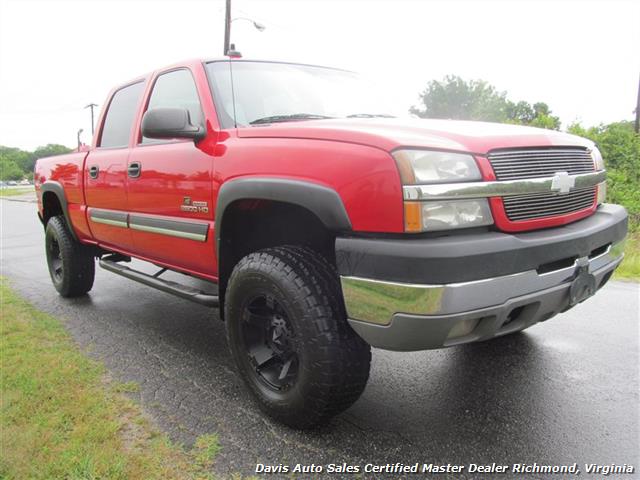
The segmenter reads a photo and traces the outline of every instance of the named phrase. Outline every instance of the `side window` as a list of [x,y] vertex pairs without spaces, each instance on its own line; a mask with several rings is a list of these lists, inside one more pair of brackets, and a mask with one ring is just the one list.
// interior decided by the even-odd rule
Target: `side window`
[[[155,83],[148,103],[147,110],[159,107],[179,107],[188,109],[190,115],[191,123],[195,125],[202,124],[202,118],[203,116],[197,91],[192,75],[188,70],[182,69],[163,74],[158,77]],[[147,143],[156,142],[159,140],[142,137],[142,143]]]
[[128,146],[132,126],[136,112],[143,90],[143,81],[120,89],[114,94],[109,105],[102,130],[100,142],[100,147],[124,147]]

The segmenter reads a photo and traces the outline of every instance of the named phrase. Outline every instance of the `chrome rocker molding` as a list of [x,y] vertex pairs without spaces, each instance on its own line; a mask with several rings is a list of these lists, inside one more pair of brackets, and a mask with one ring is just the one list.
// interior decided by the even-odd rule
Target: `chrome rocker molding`
[[[554,177],[545,177],[542,178],[502,181],[467,182],[459,183],[423,185],[408,185],[403,187],[403,194],[404,200],[414,201],[495,197],[540,193],[548,193],[552,192]],[[594,172],[568,176],[575,181],[573,189],[585,188],[597,185],[605,181],[606,177],[606,170]]]
[[92,222],[118,227],[176,237],[188,239],[206,243],[209,226],[207,223],[178,220],[170,220],[153,216],[134,214],[118,211],[89,208],[89,217]]
[[97,223],[124,228],[128,228],[128,214],[125,212],[121,212],[108,210],[94,209],[89,209],[89,216],[92,222]]
[[[389,350],[408,351],[438,348],[490,338],[526,328],[540,321],[546,320],[568,308],[568,292],[579,264],[588,263],[588,271],[595,276],[598,289],[623,259],[624,241],[609,246],[605,252],[593,258],[580,258],[571,266],[540,274],[534,270],[498,277],[466,282],[440,285],[417,285],[341,276],[342,289],[350,325],[364,339],[373,346]],[[511,318],[512,312],[521,307],[515,320]]]
[[201,223],[190,222],[169,220],[131,214],[129,218],[129,228],[135,230],[148,232],[205,242],[207,237],[208,225]]

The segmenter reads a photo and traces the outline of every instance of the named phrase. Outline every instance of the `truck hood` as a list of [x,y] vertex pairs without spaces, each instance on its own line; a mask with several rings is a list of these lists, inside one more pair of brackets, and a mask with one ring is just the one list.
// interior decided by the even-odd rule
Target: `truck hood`
[[545,146],[577,146],[590,148],[594,144],[587,139],[556,131],[522,126],[483,122],[447,120],[373,118],[371,119],[332,119],[279,123],[238,129],[238,136],[244,138],[283,138],[312,139],[353,143],[367,145],[390,151],[399,147],[411,147],[441,149],[461,151],[479,154],[485,154],[492,149]]

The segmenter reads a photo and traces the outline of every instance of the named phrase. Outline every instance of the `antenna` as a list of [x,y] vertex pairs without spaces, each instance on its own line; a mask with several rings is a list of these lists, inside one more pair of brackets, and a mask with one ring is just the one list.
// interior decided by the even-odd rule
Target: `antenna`
[[229,48],[226,54],[228,56],[232,58],[242,58],[242,54],[238,51],[236,50],[235,45],[236,44],[230,44]]

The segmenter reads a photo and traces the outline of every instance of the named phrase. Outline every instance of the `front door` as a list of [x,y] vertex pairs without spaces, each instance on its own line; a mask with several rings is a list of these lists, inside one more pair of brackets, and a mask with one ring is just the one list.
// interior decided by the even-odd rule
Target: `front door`
[[[128,195],[129,225],[133,240],[133,252],[138,256],[192,273],[212,276],[216,273],[215,242],[213,227],[214,216],[212,200],[213,157],[198,148],[192,140],[178,140],[160,141],[143,137],[131,151],[128,161]],[[185,68],[159,74],[156,79],[149,97],[147,109],[162,107],[180,107],[189,109],[192,124],[204,123],[200,99],[191,71]]]

